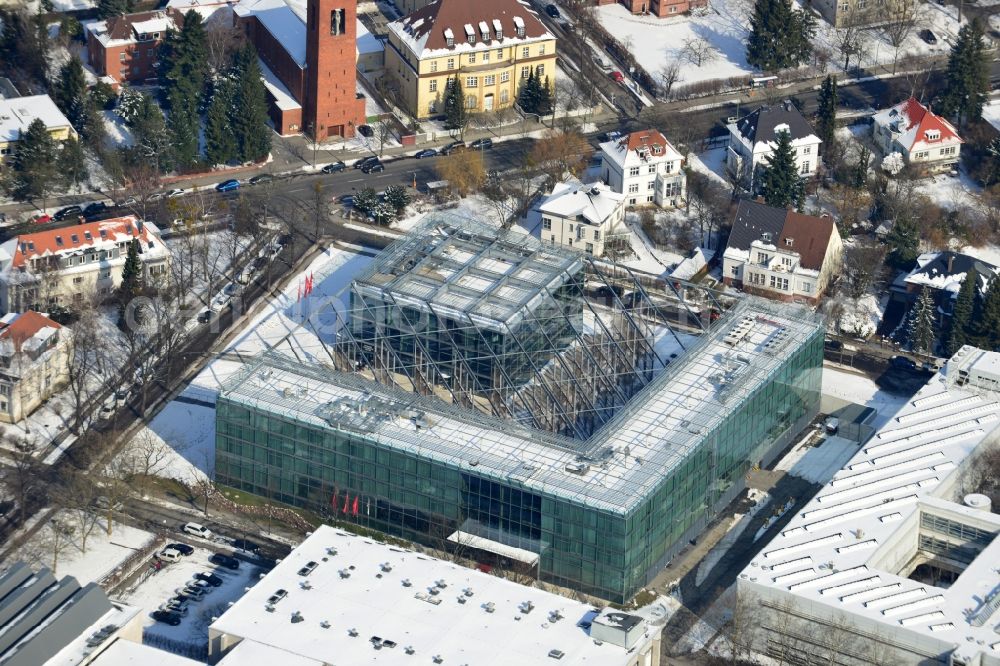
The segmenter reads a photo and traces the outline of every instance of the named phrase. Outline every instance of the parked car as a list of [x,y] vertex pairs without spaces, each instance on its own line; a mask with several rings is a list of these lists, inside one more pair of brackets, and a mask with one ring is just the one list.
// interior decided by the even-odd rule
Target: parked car
[[417,159],[421,159],[435,156],[438,154],[436,150],[432,148],[429,148],[418,151],[414,156]]
[[114,396],[110,396],[101,406],[99,413],[99,418],[103,420],[109,420],[115,413],[117,409],[117,402]]
[[493,145],[493,142],[491,138],[481,138],[473,141],[469,146],[472,149],[491,149]]
[[607,132],[604,136],[604,141],[614,141],[621,138],[623,136],[621,132],[614,130]]
[[218,183],[215,187],[216,191],[224,193],[225,192],[235,191],[239,189],[240,185],[239,181],[235,179],[231,179]]
[[181,543],[170,543],[165,547],[176,550],[184,556],[189,556],[194,553],[194,548],[187,544]]
[[[118,388],[115,392],[115,398],[119,405],[125,404],[128,400],[130,396],[130,389],[125,386]],[[121,510],[117,507],[116,505],[116,510]]]
[[931,30],[927,29],[923,29],[918,33],[920,38],[926,43],[931,45],[936,44],[938,40],[935,34]]
[[176,589],[177,593],[195,601],[200,601],[205,596],[206,592],[200,588],[196,588],[186,585],[185,587]]
[[556,5],[550,3],[546,6],[544,10],[547,15],[552,18],[556,18],[560,17],[560,11]]
[[84,207],[82,214],[87,221],[94,221],[102,218],[108,214],[109,206],[104,202],[94,202]]
[[128,196],[123,199],[116,202],[116,206],[121,207],[125,207],[137,205],[138,202],[134,196]]
[[904,356],[895,356],[890,359],[889,364],[891,368],[908,371],[917,369],[916,363],[909,358]]
[[209,539],[212,535],[212,531],[200,524],[192,522],[189,522],[184,524],[181,528],[183,532],[199,537]]
[[218,565],[231,570],[235,570],[239,569],[240,562],[236,558],[220,553],[215,553],[209,557],[209,561],[214,564]]
[[214,311],[210,309],[202,312],[198,314],[196,319],[199,324],[204,324],[209,322]]
[[325,165],[322,169],[322,172],[327,174],[337,173],[346,170],[346,164],[342,161],[339,161]]
[[232,544],[234,549],[241,550],[255,554],[259,554],[260,546],[255,543],[245,539],[235,539]]
[[41,214],[32,218],[31,222],[34,224],[45,224],[53,220],[52,216],[47,214]]
[[346,207],[353,207],[354,203],[354,196],[349,194],[345,194],[337,198],[337,202]]
[[599,54],[594,54],[593,59],[594,63],[603,71],[609,71],[613,68],[611,66],[605,58],[605,57]]
[[372,128],[368,124],[358,125],[358,133],[362,135],[363,137],[370,138],[374,136],[374,132]]
[[440,151],[440,155],[449,155],[459,150],[466,148],[466,144],[462,141],[455,141],[443,147]]
[[201,591],[202,594],[209,594],[212,590],[214,586],[210,585],[206,582],[196,578],[186,584],[185,588],[195,591]]
[[182,188],[175,188],[171,189],[164,193],[164,197],[171,198],[183,195],[186,191]]
[[275,605],[286,597],[287,597],[287,591],[283,589],[279,589],[267,599],[267,603],[271,605]]
[[71,205],[58,210],[53,216],[55,220],[60,221],[82,215],[83,211],[79,205]]
[[177,562],[182,558],[182,554],[177,550],[170,548],[166,548],[156,554],[156,558],[162,561],[169,562]]
[[223,583],[223,579],[215,574],[207,572],[199,572],[194,575],[195,579],[205,582],[214,587],[220,587]]
[[187,615],[188,611],[188,606],[186,603],[182,603],[175,600],[169,600],[160,605],[159,611],[170,613],[175,613],[183,617]]
[[383,172],[385,167],[380,161],[376,160],[375,162],[371,163],[366,166],[362,168],[362,172],[366,174],[376,173]]
[[[95,506],[99,509],[105,511],[112,509],[117,512],[124,510],[124,506],[119,500],[112,503],[108,497],[104,496],[98,496],[94,502]],[[170,545],[167,546],[169,549]]]
[[371,163],[379,161],[379,157],[372,155],[361,159],[357,161],[353,164],[353,168],[357,169],[361,169]]
[[255,271],[259,271],[263,269],[267,266],[268,262],[267,257],[263,256],[258,256],[253,260],[252,265]]
[[274,177],[270,174],[259,174],[250,178],[248,181],[248,185],[256,185],[268,183],[273,181]]
[[298,575],[303,576],[307,576],[315,570],[318,565],[317,561],[309,561],[302,567],[298,571]]
[[213,312],[220,312],[228,306],[229,306],[233,297],[223,292],[219,292],[213,299],[210,304],[209,309]]
[[609,75],[616,83],[624,83],[624,76],[621,72],[617,70],[612,70]]
[[181,622],[182,618],[180,614],[175,612],[169,611],[158,610],[153,612],[151,616],[155,621],[167,624],[171,626],[178,626]]

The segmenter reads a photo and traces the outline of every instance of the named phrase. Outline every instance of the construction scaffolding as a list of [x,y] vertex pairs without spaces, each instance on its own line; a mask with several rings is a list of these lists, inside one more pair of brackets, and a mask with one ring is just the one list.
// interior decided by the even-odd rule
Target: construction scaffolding
[[342,331],[332,355],[336,368],[374,381],[554,433],[584,440],[607,421],[725,311],[733,303],[700,286],[635,275],[627,269],[570,250],[545,245],[526,233],[439,213],[425,220],[404,238],[387,248],[352,284],[349,323]]

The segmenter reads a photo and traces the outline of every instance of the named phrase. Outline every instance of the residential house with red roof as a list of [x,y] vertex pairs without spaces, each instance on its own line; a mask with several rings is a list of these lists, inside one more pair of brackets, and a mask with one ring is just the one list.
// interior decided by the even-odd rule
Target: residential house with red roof
[[56,305],[69,308],[85,302],[102,301],[110,297],[120,284],[129,242],[137,240],[146,279],[156,279],[169,269],[170,254],[155,225],[138,219],[133,215],[15,236],[0,245],[0,309],[4,312],[24,312],[31,309],[44,310]]
[[905,101],[875,114],[873,118],[873,140],[885,156],[895,152],[901,153],[906,164],[913,166],[919,173],[926,174],[951,170],[958,164],[961,146],[964,142],[953,125],[911,96]]
[[635,132],[601,144],[603,179],[613,191],[626,195],[626,205],[630,206],[654,204],[661,207],[675,207],[683,204],[686,193],[686,179],[683,172],[683,157],[658,130],[649,129]]
[[129,83],[140,84],[158,78],[159,49],[169,31],[180,29],[183,23],[183,16],[175,10],[166,10],[119,15],[105,20],[84,23],[89,63],[98,75],[108,77],[117,84]]
[[528,4],[517,0],[436,0],[389,25],[385,56],[385,72],[409,112],[422,119],[444,112],[444,100],[448,86],[456,83],[462,87],[466,106],[470,112],[487,112],[513,106],[523,82],[533,73],[554,88],[556,71],[556,38],[542,23]]
[[834,220],[829,216],[819,217],[801,214],[789,209],[776,208],[751,200],[742,200],[738,206],[723,259],[723,276],[725,285],[740,288],[746,292],[776,300],[816,304],[842,266],[843,244]]
[[0,422],[15,423],[27,416],[64,386],[68,381],[72,339],[71,332],[43,314],[30,310],[20,314],[10,313],[0,318]]

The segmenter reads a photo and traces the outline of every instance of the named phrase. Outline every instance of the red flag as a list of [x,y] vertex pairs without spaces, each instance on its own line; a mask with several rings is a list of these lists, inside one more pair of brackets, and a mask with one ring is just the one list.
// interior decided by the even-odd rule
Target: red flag
[[349,510],[349,493],[345,493],[345,500],[343,508],[343,514],[347,514]]
[[310,295],[312,288],[312,283],[310,277],[307,276],[305,279],[305,291],[306,295]]
[[356,516],[358,515],[359,505],[359,495],[354,498],[352,509],[352,513],[355,517]]
[[334,491],[331,497],[331,507],[336,514],[337,508],[337,500],[339,492],[338,487],[337,489],[336,485]]

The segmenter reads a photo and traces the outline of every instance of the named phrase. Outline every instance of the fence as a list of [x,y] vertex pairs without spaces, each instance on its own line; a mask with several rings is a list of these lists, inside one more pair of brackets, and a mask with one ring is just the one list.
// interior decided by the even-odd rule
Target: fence
[[207,644],[194,643],[168,638],[153,632],[148,627],[143,629],[143,643],[150,646],[161,649],[174,654],[203,662],[207,661],[208,657],[208,648]]
[[140,567],[148,564],[150,558],[160,547],[164,542],[164,537],[154,537],[143,546],[123,560],[115,570],[108,574],[99,581],[99,585],[107,592],[110,597],[118,593],[118,588],[124,584]]

